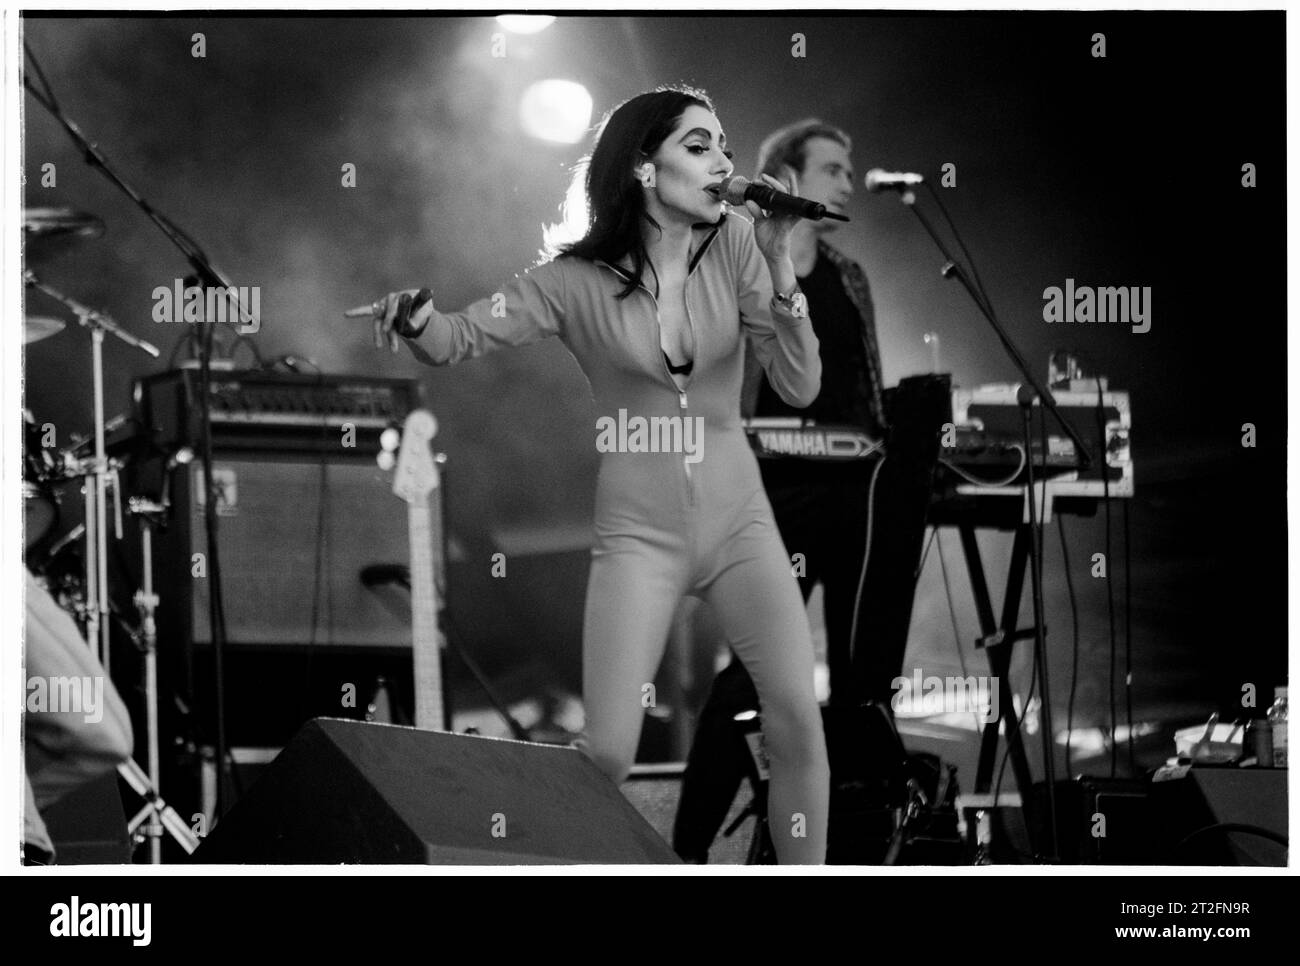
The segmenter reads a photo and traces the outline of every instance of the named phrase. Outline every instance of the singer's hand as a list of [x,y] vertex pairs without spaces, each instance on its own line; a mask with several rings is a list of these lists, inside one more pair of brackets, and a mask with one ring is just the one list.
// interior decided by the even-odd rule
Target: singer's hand
[[[769,262],[789,255],[790,235],[794,227],[801,219],[796,215],[784,215],[770,213],[762,209],[756,202],[749,201],[744,202],[754,221],[755,238],[761,252]],[[788,194],[798,195],[798,182],[797,173],[787,167],[789,185],[767,174],[760,176],[769,186]]]
[[422,333],[433,313],[431,293],[427,288],[390,293],[378,299],[370,305],[346,310],[345,316],[351,318],[371,318],[373,322],[375,347],[382,350],[386,342],[393,353],[399,352],[400,338],[415,339]]

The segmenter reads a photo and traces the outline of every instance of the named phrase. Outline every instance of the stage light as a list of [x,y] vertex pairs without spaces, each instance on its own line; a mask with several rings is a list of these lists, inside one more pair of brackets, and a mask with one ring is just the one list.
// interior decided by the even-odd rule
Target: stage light
[[520,103],[520,119],[524,130],[529,134],[543,140],[564,144],[578,143],[584,138],[590,125],[593,107],[592,97],[584,86],[571,80],[549,79],[534,83],[525,90]]
[[518,34],[534,34],[543,30],[555,21],[556,17],[545,15],[500,15],[495,18],[498,24],[510,32]]

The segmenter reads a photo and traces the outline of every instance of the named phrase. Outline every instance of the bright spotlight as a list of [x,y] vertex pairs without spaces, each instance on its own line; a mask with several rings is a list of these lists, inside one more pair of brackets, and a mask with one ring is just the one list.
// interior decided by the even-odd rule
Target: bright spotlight
[[543,30],[555,21],[556,17],[545,15],[499,15],[495,19],[504,29],[517,34],[534,34]]
[[591,121],[593,101],[585,86],[570,80],[550,79],[534,83],[525,90],[520,102],[520,120],[525,131],[532,136],[548,141],[564,144],[578,143],[584,138]]

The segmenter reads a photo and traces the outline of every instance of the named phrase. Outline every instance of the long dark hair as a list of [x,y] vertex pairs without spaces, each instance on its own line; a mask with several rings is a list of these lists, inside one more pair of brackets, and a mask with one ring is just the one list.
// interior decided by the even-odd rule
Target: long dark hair
[[617,297],[625,298],[638,288],[647,260],[641,229],[643,219],[659,227],[647,211],[641,186],[633,175],[634,168],[654,154],[675,128],[688,107],[696,105],[713,112],[713,104],[703,91],[687,87],[661,87],[626,100],[606,116],[598,129],[595,147],[585,163],[585,191],[588,213],[587,233],[577,241],[560,246],[559,256],[598,259],[614,265],[626,254],[632,253],[632,278]]

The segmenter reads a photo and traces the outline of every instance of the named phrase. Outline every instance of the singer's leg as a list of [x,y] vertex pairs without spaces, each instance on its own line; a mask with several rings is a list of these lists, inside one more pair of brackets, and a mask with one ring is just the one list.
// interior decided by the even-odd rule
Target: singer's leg
[[716,608],[730,644],[751,675],[760,700],[765,744],[770,764],[769,823],[778,858],[782,864],[812,864],[825,862],[830,776],[824,734],[813,682],[814,655],[806,612],[783,545],[760,492],[756,511],[726,544],[715,576],[706,589],[708,601]]
[[[673,847],[686,861],[703,862],[729,811],[746,773],[749,753],[741,741],[734,718],[736,713],[758,707],[758,697],[749,674],[741,660],[735,659],[718,674],[697,719],[696,729],[683,777],[673,835]],[[785,559],[795,552],[802,554],[804,566],[797,572],[798,586],[805,606],[816,583],[823,577],[823,527],[819,527],[821,500],[820,491],[809,497],[810,486],[771,485],[766,492],[785,548]]]
[[675,609],[683,594],[685,566],[682,558],[629,536],[603,542],[593,555],[585,610],[583,654],[584,703],[586,722],[583,736],[577,743],[614,782],[622,782],[633,764],[646,709],[653,706],[653,680],[663,655]]

